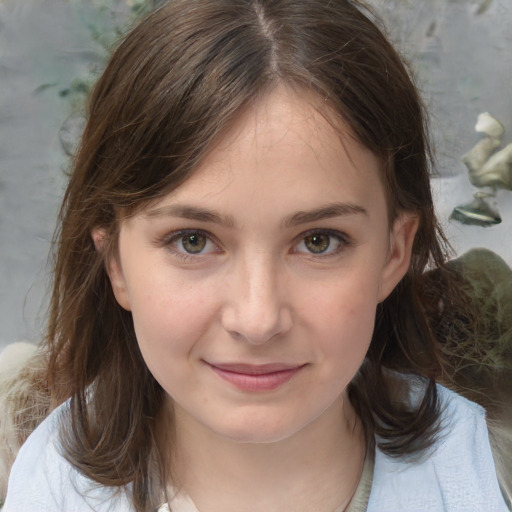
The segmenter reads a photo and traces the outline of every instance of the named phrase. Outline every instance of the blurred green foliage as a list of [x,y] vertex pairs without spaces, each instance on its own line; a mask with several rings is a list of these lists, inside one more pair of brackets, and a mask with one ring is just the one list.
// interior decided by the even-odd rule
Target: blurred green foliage
[[[68,0],[75,12],[78,19],[89,31],[91,38],[91,47],[99,61],[106,64],[111,51],[126,32],[137,20],[154,9],[160,0]],[[96,64],[91,64],[89,73],[85,76],[78,76],[67,86],[59,90],[59,96],[70,101],[72,110],[80,110],[102,68]]]

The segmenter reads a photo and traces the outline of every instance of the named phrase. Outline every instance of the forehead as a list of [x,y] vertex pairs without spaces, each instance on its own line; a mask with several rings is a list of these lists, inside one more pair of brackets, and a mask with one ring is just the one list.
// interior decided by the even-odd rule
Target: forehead
[[268,94],[246,109],[205,157],[190,178],[159,202],[210,203],[214,208],[244,207],[258,203],[264,209],[271,205],[274,212],[315,208],[321,203],[329,204],[341,202],[357,203],[383,209],[385,216],[386,206],[384,188],[382,184],[379,159],[369,150],[356,140],[348,126],[337,120],[337,127],[324,115],[327,110],[322,99],[312,94],[297,93],[285,88],[280,88]]

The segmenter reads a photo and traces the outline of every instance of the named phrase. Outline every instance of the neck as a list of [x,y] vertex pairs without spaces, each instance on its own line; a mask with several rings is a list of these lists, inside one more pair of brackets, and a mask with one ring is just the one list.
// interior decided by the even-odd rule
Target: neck
[[293,510],[297,512],[332,512],[344,509],[350,500],[359,480],[365,451],[363,430],[360,421],[348,401],[340,399],[321,416],[298,432],[280,441],[268,443],[247,443],[235,441],[219,436],[190,419],[178,406],[174,406],[176,452],[173,457],[173,472],[178,484],[193,500],[200,512],[274,512],[285,510]]

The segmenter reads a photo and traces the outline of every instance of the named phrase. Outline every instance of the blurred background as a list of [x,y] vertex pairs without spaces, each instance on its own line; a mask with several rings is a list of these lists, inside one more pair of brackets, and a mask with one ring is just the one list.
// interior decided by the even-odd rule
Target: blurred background
[[[0,0],[0,347],[18,340],[38,341],[42,332],[48,292],[48,254],[71,155],[83,126],[83,106],[89,90],[106,62],[110,50],[122,34],[141,16],[155,7],[159,0]],[[430,113],[437,160],[433,185],[438,213],[456,253],[461,254],[473,247],[485,247],[494,251],[512,266],[512,145],[512,90],[512,1],[506,0],[371,0],[370,4],[383,21],[388,34],[411,64]],[[485,111],[491,115],[481,118],[478,132],[474,130],[478,116]],[[491,149],[481,157],[483,139]],[[470,152],[478,142],[481,148]]]

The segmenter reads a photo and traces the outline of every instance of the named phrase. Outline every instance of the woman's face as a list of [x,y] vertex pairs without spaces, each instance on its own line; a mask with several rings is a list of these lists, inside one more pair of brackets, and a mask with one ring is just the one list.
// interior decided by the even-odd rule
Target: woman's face
[[119,258],[109,262],[109,274],[119,305],[132,312],[137,339],[147,366],[174,403],[178,428],[188,422],[225,438],[246,442],[270,442],[284,439],[332,414],[339,415],[346,388],[363,361],[372,336],[376,308],[406,272],[417,221],[404,214],[390,226],[378,159],[346,133],[340,136],[313,107],[317,99],[280,89],[247,110],[187,182],[137,215],[122,222],[119,238]]

